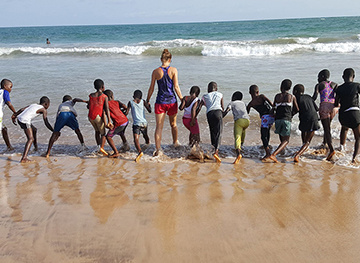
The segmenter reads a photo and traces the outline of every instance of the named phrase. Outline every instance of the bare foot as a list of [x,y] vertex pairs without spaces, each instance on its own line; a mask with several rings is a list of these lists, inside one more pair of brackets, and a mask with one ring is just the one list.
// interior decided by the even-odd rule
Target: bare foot
[[173,144],[175,146],[173,147],[177,147],[181,146],[181,145],[178,140]]
[[162,155],[162,151],[161,150],[158,150],[154,151],[153,155],[154,157],[161,156]]
[[11,145],[9,148],[8,146],[6,152],[10,152],[14,150],[14,149]]
[[121,155],[117,152],[118,153],[112,153],[114,154],[107,156],[110,158],[116,158],[120,156]]
[[278,163],[278,161],[276,157],[272,155],[271,156],[270,154],[269,159],[271,159],[273,162]]
[[28,163],[33,162],[33,161],[27,158],[23,158],[25,159],[20,160],[20,163]]
[[234,164],[238,164],[242,158],[242,156],[243,155],[239,154],[233,163]]
[[331,151],[333,152],[330,152],[326,159],[328,161],[330,161],[335,154],[335,151]]
[[294,160],[294,162],[298,163],[299,161],[299,156],[297,155],[295,155]]
[[221,159],[219,158],[218,154],[214,154],[213,156],[215,159],[217,163],[221,163]]
[[99,151],[100,152],[105,156],[106,156],[110,155],[102,148],[100,148]]
[[357,160],[353,159],[351,163],[354,164],[359,164],[359,162]]
[[140,152],[135,159],[135,162],[139,162],[140,158],[143,156],[143,152]]
[[48,158],[49,158],[50,154],[45,153],[40,155],[43,157]]

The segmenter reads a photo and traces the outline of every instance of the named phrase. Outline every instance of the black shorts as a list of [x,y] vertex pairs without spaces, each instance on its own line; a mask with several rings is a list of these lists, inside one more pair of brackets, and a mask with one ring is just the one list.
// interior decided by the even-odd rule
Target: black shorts
[[311,121],[301,121],[299,125],[299,130],[303,132],[310,132],[315,131],[320,129],[319,121],[318,120],[315,120]]
[[140,135],[141,132],[143,135],[147,135],[147,125],[133,125],[132,127],[133,131],[133,135],[134,134]]
[[360,123],[360,111],[358,110],[352,110],[344,112],[339,112],[339,120],[342,126],[353,129],[357,127]]
[[18,123],[21,128],[25,130],[34,127],[32,126],[34,125],[30,124],[31,125],[23,123],[18,120],[17,121]]

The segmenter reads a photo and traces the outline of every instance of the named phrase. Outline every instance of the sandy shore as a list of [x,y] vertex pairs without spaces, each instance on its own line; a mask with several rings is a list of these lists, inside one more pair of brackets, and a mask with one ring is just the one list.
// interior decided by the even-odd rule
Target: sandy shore
[[52,157],[48,160],[34,156],[35,163],[24,165],[18,164],[18,157],[0,156],[0,262],[359,262],[360,228],[359,214],[360,182],[358,169],[342,167],[324,161],[312,160],[303,161],[298,164],[287,162],[277,164],[261,162],[255,159],[243,158],[240,165],[231,165],[232,158],[224,159],[222,164],[202,163],[180,160],[169,162],[143,161],[139,164],[123,159],[64,157]]

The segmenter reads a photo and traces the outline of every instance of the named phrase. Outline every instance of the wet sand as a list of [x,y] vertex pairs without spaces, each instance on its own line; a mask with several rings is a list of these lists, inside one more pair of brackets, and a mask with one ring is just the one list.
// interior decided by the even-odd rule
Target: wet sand
[[37,162],[24,165],[18,163],[18,157],[0,156],[0,262],[360,262],[360,223],[359,219],[360,181],[358,169],[342,167],[328,162],[309,159],[298,164],[288,161],[276,164],[263,162],[252,158],[243,158],[240,165],[232,165],[233,158],[225,158],[221,164],[211,163],[199,163],[183,160],[160,162],[142,160],[139,165],[129,159],[87,158],[55,156],[47,160],[41,157],[31,157]]

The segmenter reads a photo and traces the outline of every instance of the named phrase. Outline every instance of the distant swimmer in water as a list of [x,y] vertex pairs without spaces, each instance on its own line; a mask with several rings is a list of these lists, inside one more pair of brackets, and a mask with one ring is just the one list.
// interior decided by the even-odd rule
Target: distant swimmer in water
[[51,44],[49,38],[46,39],[46,44]]

